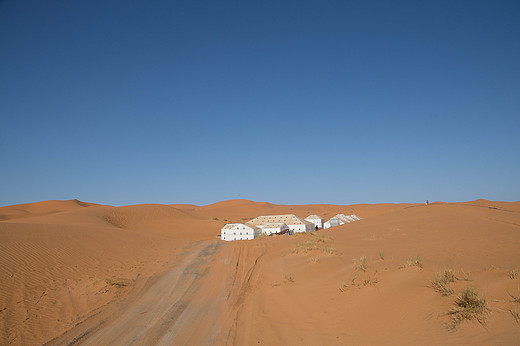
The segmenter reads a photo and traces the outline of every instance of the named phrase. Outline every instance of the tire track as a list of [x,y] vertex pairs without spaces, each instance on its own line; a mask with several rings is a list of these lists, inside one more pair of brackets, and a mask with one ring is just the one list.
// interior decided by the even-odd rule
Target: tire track
[[215,242],[203,242],[194,249],[188,252],[185,259],[172,270],[155,279],[141,292],[136,292],[135,296],[106,308],[111,310],[111,314],[100,314],[99,318],[94,317],[84,325],[80,325],[48,343],[49,345],[78,344],[90,345],[109,344],[125,345],[140,344],[157,344],[165,334],[169,333],[171,338],[176,338],[170,332],[190,309],[190,299],[196,292],[202,278],[206,273],[205,265],[212,261],[215,255],[219,250],[222,244]]

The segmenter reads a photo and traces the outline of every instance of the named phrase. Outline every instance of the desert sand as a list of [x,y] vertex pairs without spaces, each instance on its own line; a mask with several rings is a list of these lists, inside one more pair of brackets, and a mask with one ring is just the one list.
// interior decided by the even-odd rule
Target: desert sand
[[[0,344],[90,344],[218,344],[302,344],[306,345],[385,344],[519,344],[520,337],[520,202],[495,202],[483,200],[461,203],[347,205],[278,205],[241,200],[225,201],[206,206],[153,204],[115,207],[70,200],[32,203],[0,208]],[[362,220],[316,232],[291,236],[264,237],[249,241],[224,242],[216,237],[225,223],[246,221],[258,215],[287,213],[303,217],[315,213],[327,219],[338,213],[357,214]],[[480,319],[455,321],[453,311],[457,298],[466,287],[473,287],[485,300],[487,308]],[[449,269],[456,278],[447,285],[453,291],[445,296],[433,288],[436,274]]]

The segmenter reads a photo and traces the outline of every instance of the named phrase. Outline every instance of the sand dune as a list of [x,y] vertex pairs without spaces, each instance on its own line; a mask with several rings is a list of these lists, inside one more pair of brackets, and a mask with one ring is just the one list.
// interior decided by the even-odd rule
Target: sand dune
[[[520,265],[520,202],[494,202],[483,200],[461,203],[348,205],[281,205],[243,200],[225,201],[206,206],[182,205],[138,205],[122,207],[105,206],[71,200],[41,202],[0,208],[0,344],[66,344],[72,342],[91,344],[124,343],[179,344],[315,344],[492,343],[515,344],[520,340],[520,321],[514,320],[520,306],[513,297],[520,297],[520,274],[511,278]],[[309,234],[260,238],[252,241],[223,242],[215,237],[226,222],[241,222],[258,215],[293,213],[301,217],[316,213],[327,218],[339,213],[356,213],[364,220]],[[474,320],[454,326],[449,313],[458,294],[468,286],[473,287],[486,298],[489,309],[485,327]],[[431,287],[436,273],[446,268],[452,269],[458,279],[449,285],[455,292],[444,297]],[[414,258],[423,268],[413,265]]]
[[97,204],[82,202],[75,199],[73,200],[62,201],[56,200],[22,204],[4,207],[0,207],[0,221],[17,218],[30,217],[41,215],[51,214],[66,211],[75,210],[90,206],[96,205]]
[[[40,202],[36,207],[28,205],[16,206],[16,210],[24,210],[26,215],[0,222],[0,262],[2,266],[0,273],[0,284],[2,288],[0,295],[0,324],[2,332],[2,343],[14,343],[19,344],[40,343],[61,333],[97,308],[122,295],[132,287],[138,278],[160,272],[172,264],[178,252],[191,241],[201,239],[200,220],[194,220],[193,232],[180,233],[178,227],[189,224],[184,213],[168,206],[135,206],[119,208],[95,205],[84,207],[70,201],[58,202]],[[9,214],[14,207],[0,208],[0,213]],[[172,220],[180,220],[176,227],[171,228]]]
[[[416,206],[317,233],[332,237],[325,245],[336,250],[334,255],[318,250],[300,254],[290,254],[287,250],[297,248],[301,240],[287,238],[287,246],[276,239],[263,239],[257,243],[265,242],[269,249],[257,267],[260,272],[255,292],[246,299],[238,315],[238,321],[243,324],[235,330],[238,343],[271,342],[320,344],[379,343],[479,343],[492,342],[513,344],[519,340],[520,330],[510,311],[518,308],[509,294],[519,295],[519,280],[507,277],[511,269],[518,269],[520,262],[520,215],[509,211],[484,210],[466,205],[441,204],[428,206]],[[443,297],[431,288],[431,281],[442,268],[452,268],[460,279],[452,285],[458,293],[467,285],[477,288],[487,299],[491,310],[486,329],[477,323],[465,323],[455,332],[449,332],[450,319],[446,314],[453,304],[454,297]],[[409,259],[420,255],[423,269],[414,266],[402,268]],[[367,271],[358,270],[359,259],[365,255],[367,259]],[[316,235],[304,235],[302,239],[312,238]]]

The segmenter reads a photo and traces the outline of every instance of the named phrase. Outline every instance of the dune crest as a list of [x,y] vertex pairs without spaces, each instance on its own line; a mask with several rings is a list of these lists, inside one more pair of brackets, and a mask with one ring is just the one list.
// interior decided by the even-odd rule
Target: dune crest
[[99,204],[83,202],[76,199],[70,200],[53,200],[31,203],[21,204],[10,206],[0,207],[0,221],[4,220],[50,214],[66,211],[75,210],[86,207],[95,206]]

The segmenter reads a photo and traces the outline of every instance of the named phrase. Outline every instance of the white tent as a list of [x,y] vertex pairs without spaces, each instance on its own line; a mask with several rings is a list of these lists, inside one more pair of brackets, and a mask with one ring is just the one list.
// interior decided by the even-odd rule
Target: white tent
[[338,214],[332,218],[324,224],[324,228],[328,228],[336,226],[341,225],[355,221],[361,220],[361,218],[353,214],[352,215]]
[[254,226],[241,223],[234,223],[230,224],[226,224],[221,230],[221,239],[226,241],[241,240],[251,240],[257,237],[261,234],[261,229]]
[[331,218],[331,219],[324,223],[324,228],[326,229],[343,224],[339,218],[335,217]]
[[265,223],[264,225],[260,226],[262,233],[267,234],[265,235],[278,234],[282,234],[288,231],[289,231],[289,226],[282,222],[273,222],[271,223]]
[[305,220],[309,222],[311,222],[320,229],[324,227],[324,219],[317,215],[311,215],[305,218]]
[[306,232],[311,232],[315,230],[314,224],[307,221],[292,214],[285,215],[274,215],[260,216],[253,219],[247,222],[246,224],[258,227],[260,227],[268,223],[284,223],[288,226],[291,233]]

